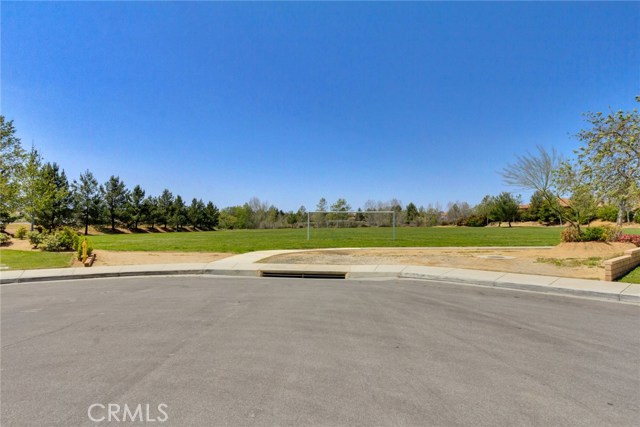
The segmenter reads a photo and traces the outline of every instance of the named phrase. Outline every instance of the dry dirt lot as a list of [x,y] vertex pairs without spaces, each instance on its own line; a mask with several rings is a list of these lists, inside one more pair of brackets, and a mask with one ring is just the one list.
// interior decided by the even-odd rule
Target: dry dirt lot
[[464,248],[389,248],[307,251],[274,256],[261,261],[267,263],[298,263],[343,265],[347,264],[356,265],[376,264],[438,266],[532,274],[595,279],[603,279],[604,275],[603,261],[622,255],[625,250],[634,248],[634,244],[624,243],[591,243],[564,243],[552,248],[512,249],[508,248],[492,249]]

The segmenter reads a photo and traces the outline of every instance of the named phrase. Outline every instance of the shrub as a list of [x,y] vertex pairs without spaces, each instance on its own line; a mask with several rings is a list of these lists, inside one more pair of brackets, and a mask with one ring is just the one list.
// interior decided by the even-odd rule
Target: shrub
[[479,216],[473,215],[472,215],[465,220],[464,225],[468,226],[469,227],[483,227],[487,224],[485,218]]
[[53,252],[57,252],[61,251],[65,249],[61,241],[59,234],[49,234],[43,237],[41,244],[40,242],[40,246],[44,251]]
[[604,241],[604,234],[605,232],[604,227],[599,226],[595,227],[591,227],[583,228],[583,230],[580,237],[580,241],[587,242],[600,241]]
[[4,245],[10,241],[11,239],[11,237],[3,232],[0,232],[0,245]]
[[30,243],[33,247],[33,248],[37,248],[39,244],[41,244],[43,240],[44,234],[34,231],[27,233],[27,237]]
[[79,236],[77,232],[68,227],[64,227],[61,231],[57,232],[56,235],[63,249],[68,250],[73,250],[77,249],[78,244],[79,240]]
[[17,230],[15,234],[15,237],[21,240],[24,240],[26,236],[27,232],[27,230],[24,226],[20,226]]
[[632,243],[637,246],[640,247],[640,235],[622,234],[618,237],[618,241],[621,242],[627,243]]
[[84,237],[86,238],[80,239],[78,239],[78,243],[76,251],[77,251],[77,259],[81,261],[82,259],[82,251],[83,253],[82,246],[82,242],[85,241],[87,242],[87,255],[90,256],[92,255],[93,249],[91,242],[88,238]]
[[577,242],[581,241],[581,235],[577,228],[573,227],[574,226],[569,226],[564,229],[561,234],[561,241],[564,242]]
[[603,241],[608,242],[616,242],[622,234],[622,230],[621,227],[615,226],[606,225],[602,227],[604,228]]

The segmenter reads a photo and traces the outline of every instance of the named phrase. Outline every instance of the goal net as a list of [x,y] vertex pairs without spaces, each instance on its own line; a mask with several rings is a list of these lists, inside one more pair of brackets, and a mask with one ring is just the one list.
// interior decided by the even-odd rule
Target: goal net
[[389,211],[307,211],[307,240],[310,240],[316,230],[315,234],[332,235],[331,230],[344,229],[348,228],[355,229],[359,228],[384,227],[389,230],[389,237],[394,240],[396,235],[396,212],[391,210]]

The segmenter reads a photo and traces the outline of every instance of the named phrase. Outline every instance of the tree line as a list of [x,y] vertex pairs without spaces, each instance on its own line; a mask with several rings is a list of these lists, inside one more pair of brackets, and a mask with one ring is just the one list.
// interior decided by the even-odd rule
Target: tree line
[[[390,225],[388,217],[365,215],[377,211],[395,211],[396,225],[425,226],[448,225],[485,226],[493,222],[536,221],[547,224],[568,222],[580,231],[580,226],[596,218],[618,222],[639,220],[640,186],[640,119],[636,109],[629,112],[587,113],[585,117],[589,127],[575,135],[582,144],[573,159],[563,159],[554,151],[539,147],[536,153],[518,156],[500,172],[506,185],[534,191],[529,204],[523,209],[521,197],[506,191],[496,195],[487,195],[475,206],[459,201],[451,202],[444,208],[439,205],[418,206],[412,202],[404,206],[400,200],[379,201],[369,200],[352,215],[345,214],[353,208],[343,197],[331,204],[322,197],[314,209],[327,215],[313,215],[314,225],[325,225],[333,221],[353,220],[353,224],[376,226]],[[193,197],[190,204],[166,188],[157,196],[150,195],[138,184],[130,190],[118,176],[113,175],[101,185],[88,169],[71,183],[58,164],[45,161],[35,148],[24,150],[13,123],[0,114],[0,228],[18,219],[30,221],[32,226],[52,230],[68,225],[83,228],[86,235],[90,226],[99,226],[116,231],[119,226],[138,231],[142,224],[152,229],[158,227],[179,231],[188,227],[199,230],[304,227],[307,222],[307,209],[303,205],[296,211],[284,211],[255,197],[243,204],[219,209],[214,203]]]
[[64,170],[56,163],[46,162],[35,148],[27,152],[22,148],[20,140],[15,135],[16,130],[12,121],[7,121],[4,116],[0,116],[1,145],[0,182],[0,223],[4,229],[5,225],[21,218],[31,222],[31,230],[36,227],[53,230],[66,226],[82,227],[86,236],[89,226],[108,226],[113,231],[122,226],[136,231],[142,223],[153,228],[159,225],[179,231],[188,225],[194,228],[211,230],[218,226],[220,211],[211,201],[205,204],[202,199],[194,198],[188,206],[180,195],[175,196],[167,188],[158,196],[147,195],[139,184],[129,190],[119,176],[112,176],[101,185],[89,170],[81,173],[78,179],[70,182]]

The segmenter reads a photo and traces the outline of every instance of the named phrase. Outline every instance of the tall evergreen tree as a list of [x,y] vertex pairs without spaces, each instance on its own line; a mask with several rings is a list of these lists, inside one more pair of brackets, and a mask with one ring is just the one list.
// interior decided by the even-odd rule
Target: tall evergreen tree
[[145,207],[144,203],[145,197],[145,191],[139,186],[141,185],[136,185],[133,189],[129,194],[127,198],[126,208],[127,214],[128,219],[130,220],[134,230],[138,229],[138,225],[144,217],[145,213],[144,211]]
[[144,211],[145,215],[144,217],[144,221],[151,226],[151,229],[154,229],[159,217],[158,198],[149,196],[143,201],[144,207]]
[[208,229],[212,230],[218,226],[219,222],[220,212],[216,205],[209,201],[206,206],[204,210],[204,226]]
[[79,182],[74,181],[72,186],[73,188],[74,210],[79,220],[84,226],[84,234],[88,235],[88,227],[91,223],[95,224],[100,216],[102,205],[102,189],[98,182],[90,171],[86,170],[83,174],[80,175]]
[[35,222],[36,212],[42,207],[43,195],[43,183],[41,178],[42,170],[42,158],[38,151],[32,147],[31,151],[28,153],[24,167],[22,170],[21,177],[21,205],[27,217],[31,223],[31,231],[33,231]]
[[173,208],[174,198],[172,194],[168,189],[164,189],[162,193],[158,199],[158,221],[164,224],[165,230],[172,219],[173,213]]
[[16,130],[12,121],[7,121],[3,115],[0,115],[0,231],[4,230],[5,224],[13,220],[14,215],[20,206],[20,174],[26,155],[22,148],[20,139],[15,134]]
[[518,213],[519,205],[520,202],[519,197],[514,196],[508,192],[503,192],[494,199],[494,206],[492,214],[499,222],[508,222],[508,226],[511,227],[511,223],[515,220]]
[[42,198],[41,203],[36,213],[36,222],[51,230],[55,229],[69,222],[71,212],[73,199],[69,184],[65,172],[55,163],[47,163],[42,167],[41,180]]
[[172,222],[175,228],[175,231],[180,231],[187,221],[187,212],[186,205],[180,195],[177,195],[173,203],[173,211]]
[[193,198],[191,204],[188,209],[188,218],[191,225],[195,228],[199,228],[203,225],[204,219],[205,210],[205,206],[204,202],[200,199]]
[[116,222],[122,218],[126,204],[128,195],[128,192],[123,181],[121,181],[119,177],[112,175],[109,180],[105,184],[103,190],[103,197],[107,214],[109,218],[112,231],[116,231]]

